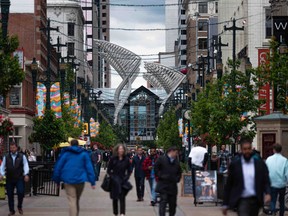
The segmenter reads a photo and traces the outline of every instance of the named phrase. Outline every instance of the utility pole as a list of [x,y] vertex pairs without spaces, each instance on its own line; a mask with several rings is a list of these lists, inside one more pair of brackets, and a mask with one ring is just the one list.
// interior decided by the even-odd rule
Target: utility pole
[[51,34],[50,36],[51,31],[59,31],[58,26],[57,28],[53,28],[50,26],[51,22],[51,21],[48,17],[47,24],[46,28],[40,29],[46,31],[47,35],[47,63],[46,74],[46,78],[47,78],[45,82],[46,90],[46,110],[50,110],[51,108],[50,96],[51,80],[51,66],[50,68],[51,60],[51,45],[50,40]]
[[65,47],[68,45],[66,44],[61,44],[60,42],[60,38],[58,35],[57,39],[57,43],[52,45],[53,47],[57,47],[58,61],[57,69],[58,69],[57,75],[59,78],[60,73],[59,75],[60,67],[61,52],[61,49],[60,51],[61,47]]
[[221,79],[223,74],[223,70],[222,55],[222,47],[226,47],[228,46],[228,42],[227,44],[223,44],[222,41],[221,35],[220,37],[219,35],[218,41],[219,42],[213,45],[217,47],[216,68],[217,66],[217,79]]
[[233,57],[233,63],[232,74],[233,72],[232,81],[232,92],[236,92],[236,73],[235,75],[236,67],[236,31],[243,31],[244,29],[243,25],[242,27],[237,27],[236,24],[236,20],[234,17],[233,22],[233,26],[231,27],[226,27],[226,25],[224,26],[224,30],[227,31],[232,30],[233,32],[233,46],[232,50],[234,51],[232,51]]

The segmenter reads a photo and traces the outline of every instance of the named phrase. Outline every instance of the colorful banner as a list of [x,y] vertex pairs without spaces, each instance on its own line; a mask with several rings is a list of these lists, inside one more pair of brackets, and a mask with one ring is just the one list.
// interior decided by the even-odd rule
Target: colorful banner
[[[265,103],[261,104],[259,110],[261,115],[261,110],[262,112],[264,111],[266,115],[270,114],[270,86],[268,82],[267,84],[263,86],[263,87],[259,89],[258,98],[260,100],[265,100]],[[264,65],[268,63],[267,58],[267,54],[269,53],[269,49],[265,48],[261,49],[258,49],[258,64],[259,66]]]
[[96,123],[94,119],[92,118],[90,118],[90,136],[92,137],[96,137]]
[[183,137],[183,120],[181,117],[178,121],[178,127],[179,133],[179,137]]
[[77,101],[78,100],[74,98],[73,100],[72,98],[71,105],[71,110],[72,116],[75,120],[74,127],[79,127],[81,120],[81,107],[78,105]]
[[51,110],[53,110],[55,112],[56,118],[60,118],[62,117],[61,102],[60,86],[60,82],[56,82],[51,86],[50,91],[50,96],[51,106]]
[[97,120],[96,125],[96,136],[98,136],[100,131],[100,124]]
[[69,106],[70,104],[70,94],[68,92],[64,92],[63,97],[63,102],[64,106]]
[[36,117],[42,117],[44,114],[46,106],[46,88],[44,84],[40,82],[37,82],[37,86],[36,99]]

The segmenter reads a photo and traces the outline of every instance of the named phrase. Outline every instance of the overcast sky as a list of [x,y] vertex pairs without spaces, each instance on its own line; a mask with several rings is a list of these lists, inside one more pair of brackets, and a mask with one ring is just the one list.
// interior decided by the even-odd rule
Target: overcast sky
[[[143,28],[147,29],[160,28],[165,28],[165,20],[164,7],[129,7],[111,6],[110,19],[111,17],[111,28]],[[154,54],[165,51],[165,31],[147,31],[143,32],[135,31],[122,31],[110,30],[111,37],[110,41],[127,49],[139,55],[148,54]],[[164,3],[164,0],[110,0],[110,3],[125,4],[160,4]],[[121,81],[120,77],[114,74],[118,73],[112,68],[112,87],[117,87]],[[142,78],[137,78],[132,87],[138,87],[142,85],[146,86],[146,81]],[[147,61],[152,58],[158,57],[156,56],[142,56],[143,59],[140,71],[143,72],[146,70],[143,67],[143,61]],[[153,59],[149,61],[155,61],[158,59]]]

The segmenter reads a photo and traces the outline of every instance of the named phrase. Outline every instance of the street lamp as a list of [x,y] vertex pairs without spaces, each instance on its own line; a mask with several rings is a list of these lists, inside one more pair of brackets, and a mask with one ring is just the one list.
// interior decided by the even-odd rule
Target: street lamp
[[66,70],[66,66],[67,66],[63,58],[62,58],[60,63],[59,65],[60,73],[61,85],[61,89],[62,95],[65,90],[65,82]]
[[10,4],[11,6],[10,0],[1,0],[1,15],[2,31],[2,36],[4,40],[6,40],[8,32],[8,24],[9,14]]

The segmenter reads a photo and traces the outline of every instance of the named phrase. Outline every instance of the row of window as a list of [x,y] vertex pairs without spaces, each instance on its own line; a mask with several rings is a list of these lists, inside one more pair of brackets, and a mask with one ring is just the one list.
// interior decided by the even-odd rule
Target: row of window
[[[198,38],[198,49],[203,50],[203,49],[207,49],[208,48],[207,45],[207,38]],[[181,40],[181,45],[187,45],[187,40]],[[181,52],[182,56],[183,55],[187,54],[185,53],[182,54],[182,51],[185,52],[183,49]]]

